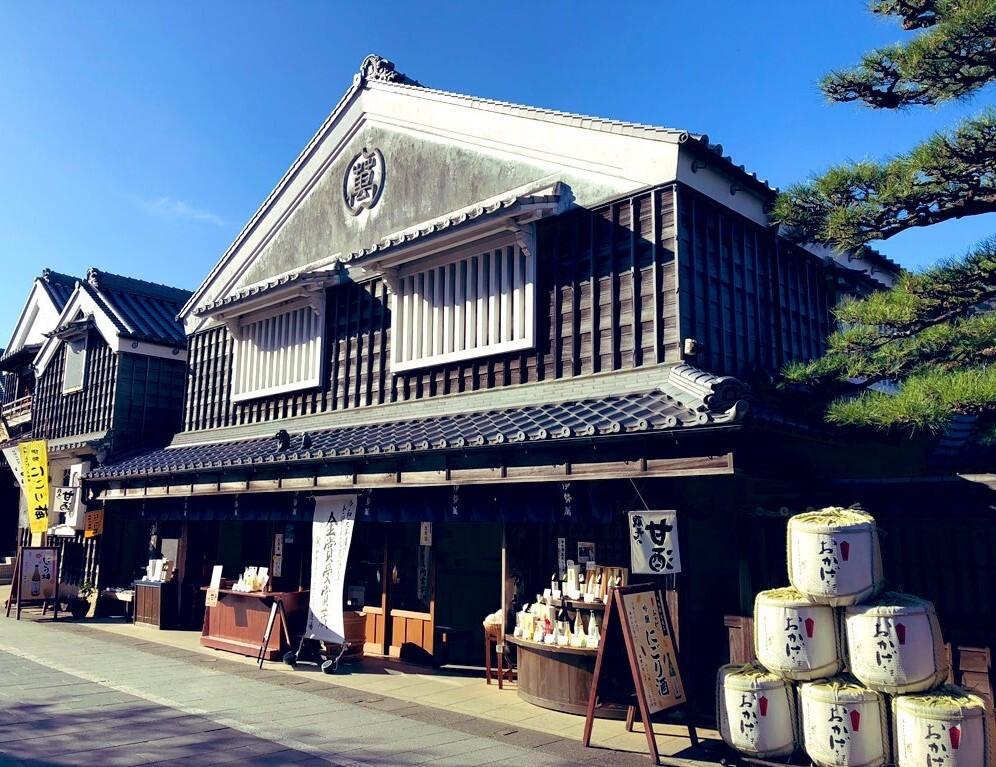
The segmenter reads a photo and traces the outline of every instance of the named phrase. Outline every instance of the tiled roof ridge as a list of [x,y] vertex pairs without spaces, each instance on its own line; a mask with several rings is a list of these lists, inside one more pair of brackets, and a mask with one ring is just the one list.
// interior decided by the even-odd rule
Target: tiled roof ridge
[[192,291],[123,275],[113,273],[92,267],[87,270],[86,281],[89,285],[99,290],[105,289],[173,301],[182,304],[192,295]]
[[45,282],[51,284],[60,284],[71,287],[74,286],[78,278],[74,276],[56,271],[47,267],[42,269],[40,279]]

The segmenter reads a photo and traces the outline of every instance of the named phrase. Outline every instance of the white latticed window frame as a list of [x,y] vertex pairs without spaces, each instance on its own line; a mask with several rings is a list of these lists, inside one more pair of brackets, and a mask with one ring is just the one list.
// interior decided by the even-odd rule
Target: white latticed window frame
[[311,302],[300,302],[249,315],[240,320],[235,340],[234,358],[233,401],[242,401],[253,398],[318,386],[321,382],[323,333],[324,329],[324,301],[318,300]]
[[533,253],[521,247],[514,237],[503,237],[489,243],[463,249],[459,254],[445,254],[398,269],[392,304],[392,372],[398,372],[531,348],[535,345],[535,263]]

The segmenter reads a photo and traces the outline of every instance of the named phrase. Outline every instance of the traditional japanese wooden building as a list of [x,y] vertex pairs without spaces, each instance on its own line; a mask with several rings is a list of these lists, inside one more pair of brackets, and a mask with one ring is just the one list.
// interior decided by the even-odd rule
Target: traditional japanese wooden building
[[[824,432],[761,407],[750,412],[748,382],[765,378],[787,362],[820,354],[839,297],[889,284],[897,269],[872,253],[858,259],[797,246],[780,236],[766,214],[775,190],[733,161],[705,135],[533,108],[434,90],[399,73],[389,61],[371,55],[321,128],[179,313],[187,334],[188,368],[181,431],[168,447],[105,463],[88,474],[90,493],[109,513],[104,574],[146,552],[128,553],[129,529],[153,525],[179,541],[177,571],[191,624],[199,620],[198,596],[214,563],[233,576],[245,565],[268,565],[280,535],[279,589],[306,588],[310,513],[316,494],[358,492],[360,507],[347,578],[347,599],[362,615],[366,651],[431,659],[480,659],[481,619],[504,603],[531,601],[557,567],[557,538],[573,553],[578,543],[594,543],[598,563],[627,566],[629,555],[626,510],[677,509],[684,572],[667,582],[689,677],[707,709],[715,667],[728,656],[724,615],[743,615],[755,591],[785,579],[764,570],[778,533],[760,534],[761,521],[828,500],[846,504],[861,498],[833,483],[841,476],[874,477],[883,464],[872,451],[843,451]],[[421,522],[434,522],[428,543]]]
[[[46,269],[33,282],[27,298],[0,359],[3,396],[0,412],[0,441],[5,446],[15,445],[21,440],[29,437],[32,430],[32,409],[36,378],[32,362],[50,332],[56,328],[59,317],[75,286],[76,278]],[[0,507],[0,557],[13,555],[17,545],[17,537],[20,524],[20,487],[5,458],[1,458],[2,496]]]
[[[51,488],[78,486],[89,468],[140,448],[165,444],[179,428],[186,378],[186,337],[176,315],[191,293],[90,268],[83,280],[46,271],[36,280],[0,365],[5,372],[5,399],[2,416],[9,435],[3,447],[14,446],[27,439],[46,439]],[[53,508],[49,516],[50,529],[60,528],[62,544],[70,543],[63,561],[63,578],[70,583],[96,577],[98,537],[82,542],[86,498],[79,492],[70,515]],[[13,476],[5,463],[7,482],[16,488]],[[16,493],[5,510],[18,508]]]

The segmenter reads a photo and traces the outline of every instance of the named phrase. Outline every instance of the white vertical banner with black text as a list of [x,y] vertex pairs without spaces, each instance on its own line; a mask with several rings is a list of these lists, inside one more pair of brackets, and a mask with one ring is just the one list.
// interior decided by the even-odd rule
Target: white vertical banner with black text
[[312,548],[312,568],[308,618],[305,633],[306,638],[335,643],[344,643],[344,619],[343,614],[345,573],[356,514],[357,495],[316,496],[313,523]]
[[676,517],[676,511],[672,510],[629,511],[629,521],[631,552],[631,573],[636,574],[669,575],[681,572],[681,565]]

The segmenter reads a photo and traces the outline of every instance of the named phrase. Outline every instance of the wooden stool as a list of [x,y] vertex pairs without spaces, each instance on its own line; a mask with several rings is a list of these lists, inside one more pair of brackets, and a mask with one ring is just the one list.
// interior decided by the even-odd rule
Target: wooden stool
[[497,660],[496,676],[499,690],[503,689],[503,680],[512,681],[514,677],[514,670],[506,652],[498,652],[498,645],[504,645],[503,628],[500,624],[490,624],[485,626],[485,660],[486,684],[491,684],[493,674],[492,659],[492,644],[494,647]]

